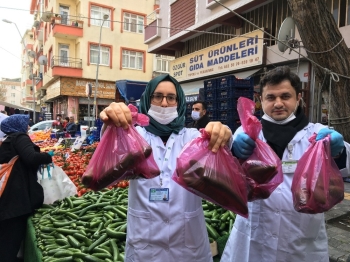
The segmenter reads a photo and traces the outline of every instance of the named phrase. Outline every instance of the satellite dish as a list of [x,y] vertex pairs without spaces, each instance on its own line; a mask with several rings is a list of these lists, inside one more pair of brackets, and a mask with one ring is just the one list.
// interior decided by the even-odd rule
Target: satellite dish
[[34,58],[36,56],[36,52],[31,50],[29,51],[28,52],[28,56]]
[[43,55],[41,55],[38,59],[40,65],[46,65],[47,63],[47,57]]
[[92,95],[92,85],[90,83],[86,83],[86,88],[85,93],[86,91],[86,96],[89,97]]
[[45,22],[50,22],[53,16],[53,13],[47,11],[43,13],[41,19]]
[[295,37],[295,23],[293,18],[292,17],[288,17],[283,21],[278,34],[278,47],[279,51],[284,52],[289,48],[293,49],[299,46],[299,41],[293,37]]

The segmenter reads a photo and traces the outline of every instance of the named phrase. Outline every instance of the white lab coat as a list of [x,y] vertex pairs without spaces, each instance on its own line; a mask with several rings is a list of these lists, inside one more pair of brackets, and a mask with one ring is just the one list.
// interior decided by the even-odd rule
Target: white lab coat
[[[222,262],[304,262],[329,262],[328,249],[328,244],[323,213],[314,215],[299,213],[294,210],[292,197],[291,186],[293,178],[293,174],[284,174],[284,180],[274,191],[268,199],[253,201],[248,204],[249,210],[249,218],[237,217],[221,259]],[[307,127],[297,133],[291,142],[293,145],[293,158],[298,161],[309,145],[308,138],[314,133],[325,127],[320,124],[315,124],[309,123]],[[283,161],[288,159],[287,149],[283,155]],[[266,142],[261,131],[260,132],[259,138]],[[242,132],[242,128],[239,128],[234,135],[234,140],[237,133]]]
[[[160,137],[154,135],[148,132],[142,127],[137,127],[138,132],[142,135],[152,148],[153,152],[154,158],[161,172],[161,176],[151,179],[139,179],[130,181],[128,196],[129,200],[127,223],[127,235],[125,261],[130,262],[198,262],[205,262],[212,261],[212,257],[202,207],[202,199],[186,190],[174,182],[171,178],[176,166],[176,159],[182,149],[186,143],[200,135],[199,130],[192,128],[184,128],[177,134],[172,134],[169,138],[165,146]],[[163,188],[169,188],[169,202],[149,202],[149,196],[150,188],[160,188],[160,177],[162,180]]]

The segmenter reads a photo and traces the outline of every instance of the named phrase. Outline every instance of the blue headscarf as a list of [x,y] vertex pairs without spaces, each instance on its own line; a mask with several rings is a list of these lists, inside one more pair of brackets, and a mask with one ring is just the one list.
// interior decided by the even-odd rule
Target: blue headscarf
[[29,115],[17,114],[15,114],[8,117],[1,122],[1,126],[0,127],[1,131],[7,134],[19,132],[27,133],[28,129]]

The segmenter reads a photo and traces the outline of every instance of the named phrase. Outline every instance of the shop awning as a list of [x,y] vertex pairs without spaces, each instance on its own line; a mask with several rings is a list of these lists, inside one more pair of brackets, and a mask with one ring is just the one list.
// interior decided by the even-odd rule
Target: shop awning
[[28,108],[24,107],[9,103],[4,101],[0,101],[0,105],[1,105],[12,108],[22,110],[29,111],[33,111],[33,109],[32,108]]
[[260,70],[262,69],[260,68],[256,69],[254,69],[240,72],[232,74],[237,78],[244,79],[249,77],[251,76]]

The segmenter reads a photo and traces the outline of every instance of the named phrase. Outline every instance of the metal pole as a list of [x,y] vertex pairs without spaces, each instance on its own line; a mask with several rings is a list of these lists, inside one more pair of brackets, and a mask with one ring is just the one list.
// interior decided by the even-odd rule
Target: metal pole
[[98,50],[98,58],[96,70],[96,74],[95,91],[94,97],[93,112],[94,119],[93,122],[96,118],[96,104],[97,106],[96,100],[97,96],[98,80],[98,75],[100,60],[100,55],[101,43],[102,27],[104,23],[105,20],[108,19],[109,16],[104,14],[102,23],[100,27],[99,43]]
[[2,21],[7,23],[14,24],[21,38],[21,41],[25,50],[27,57],[27,62],[29,63],[30,67],[30,71],[33,77],[32,81],[33,89],[33,122],[35,123],[35,89],[35,85],[34,87],[35,80],[33,72],[33,67],[34,67],[33,63],[31,66],[30,62],[29,53],[27,48],[24,42],[24,40],[22,36],[16,23],[8,20],[6,19],[2,19]]

